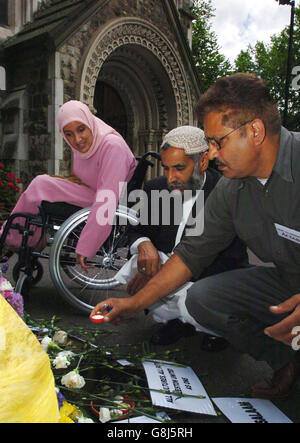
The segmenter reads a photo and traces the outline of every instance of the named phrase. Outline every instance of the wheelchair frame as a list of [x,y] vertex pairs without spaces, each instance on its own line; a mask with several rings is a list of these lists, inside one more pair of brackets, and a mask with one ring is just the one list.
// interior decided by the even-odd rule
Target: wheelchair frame
[[[74,233],[87,219],[91,208],[80,208],[67,203],[57,202],[52,203],[42,202],[38,214],[20,213],[15,213],[9,216],[0,239],[0,258],[9,229],[16,229],[22,236],[21,245],[17,253],[18,259],[13,269],[13,277],[16,283],[15,291],[25,296],[29,294],[31,287],[37,284],[43,277],[43,268],[39,259],[49,260],[49,270],[52,282],[59,293],[66,302],[82,313],[88,314],[99,300],[93,304],[78,298],[66,284],[63,277],[63,272],[69,277],[71,282],[81,286],[81,293],[92,289],[96,292],[103,289],[108,290],[116,287],[120,284],[113,277],[114,273],[122,267],[121,261],[126,262],[128,258],[128,245],[126,245],[126,232],[131,224],[138,224],[138,214],[129,207],[118,205],[115,215],[115,222],[110,235],[106,241],[101,247],[94,265],[98,274],[103,269],[112,272],[112,277],[101,279],[94,277],[90,278],[83,272],[76,270],[76,266],[81,267],[76,264],[75,246],[70,247],[70,242],[75,244],[80,234]],[[141,189],[149,166],[153,167],[154,163],[147,158],[150,156],[160,160],[160,154],[150,151],[138,158],[139,162],[127,187],[128,195],[132,190]],[[41,229],[40,241],[47,234],[49,238],[47,245],[50,249],[49,253],[35,251],[28,246],[28,238],[33,235],[32,227],[37,227]],[[57,204],[66,209],[68,213],[66,217],[56,216],[51,212],[57,208]],[[23,225],[14,221],[21,217],[24,221]],[[123,256],[119,257],[121,248]],[[120,234],[122,226],[122,235]]]

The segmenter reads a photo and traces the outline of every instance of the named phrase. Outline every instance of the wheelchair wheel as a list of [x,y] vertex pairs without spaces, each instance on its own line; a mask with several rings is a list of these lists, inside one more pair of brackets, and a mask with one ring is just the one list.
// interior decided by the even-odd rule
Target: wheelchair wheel
[[130,226],[138,223],[137,213],[127,207],[119,206],[116,212],[114,222],[110,236],[92,259],[87,259],[87,264],[94,266],[85,273],[76,261],[77,256],[76,251],[77,243],[82,230],[85,226],[91,208],[86,208],[77,212],[66,220],[61,226],[54,238],[50,253],[49,266],[49,271],[53,282],[60,295],[71,305],[83,313],[89,314],[95,305],[109,296],[107,292],[119,286],[119,282],[115,280],[114,276],[128,260],[128,248],[127,233]]
[[[38,261],[37,260],[34,264],[33,269],[32,280],[32,284],[33,286],[37,284],[41,281],[44,272],[41,263]],[[14,281],[17,282],[20,276],[21,268],[20,264],[17,262],[13,268],[13,272],[12,273]]]
[[21,294],[25,299],[29,294],[31,286],[29,277],[25,274],[23,273],[19,273],[19,276],[17,280],[15,288],[15,292]]

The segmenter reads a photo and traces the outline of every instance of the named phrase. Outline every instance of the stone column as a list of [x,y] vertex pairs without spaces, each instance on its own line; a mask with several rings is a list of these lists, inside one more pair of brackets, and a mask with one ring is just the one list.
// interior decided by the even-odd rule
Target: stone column
[[64,98],[64,83],[61,75],[60,52],[56,52],[50,56],[49,69],[49,91],[48,120],[48,132],[50,133],[51,149],[50,159],[48,161],[48,170],[50,174],[61,175],[61,163],[63,159],[63,140],[57,125],[57,115],[59,107],[63,104]]

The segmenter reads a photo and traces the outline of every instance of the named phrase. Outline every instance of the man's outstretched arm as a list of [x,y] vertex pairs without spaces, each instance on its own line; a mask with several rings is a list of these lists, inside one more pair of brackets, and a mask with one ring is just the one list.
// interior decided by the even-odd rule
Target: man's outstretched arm
[[158,274],[153,277],[144,288],[133,296],[126,298],[110,298],[98,304],[93,310],[89,316],[93,316],[98,312],[104,313],[106,322],[112,322],[116,324],[120,323],[124,319],[133,317],[146,308],[152,305],[164,297],[173,292],[191,279],[192,275],[191,271],[189,269],[179,257],[178,255],[174,254],[164,265]]

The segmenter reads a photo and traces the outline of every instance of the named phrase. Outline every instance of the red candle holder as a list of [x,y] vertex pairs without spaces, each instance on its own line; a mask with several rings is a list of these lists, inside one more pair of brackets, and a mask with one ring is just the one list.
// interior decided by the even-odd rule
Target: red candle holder
[[97,315],[93,315],[91,318],[91,321],[95,323],[102,323],[104,320],[104,316],[99,314],[95,314]]

